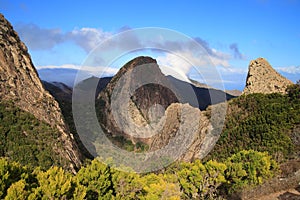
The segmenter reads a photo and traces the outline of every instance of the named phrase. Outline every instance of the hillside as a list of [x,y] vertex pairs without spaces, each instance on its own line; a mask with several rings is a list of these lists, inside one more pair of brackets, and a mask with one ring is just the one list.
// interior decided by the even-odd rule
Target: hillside
[[36,167],[40,167],[43,169],[47,169],[54,165],[66,167],[69,162],[67,159],[53,149],[53,144],[56,149],[62,149],[64,144],[64,143],[59,140],[59,131],[50,126],[46,123],[36,119],[32,114],[15,107],[12,102],[5,102],[1,101],[0,104],[0,157],[6,157],[13,161],[17,161],[22,164],[30,166],[31,168]]
[[300,132],[299,128],[300,122],[300,100],[289,96],[276,93],[272,94],[253,94],[239,97],[229,102],[225,124],[221,136],[209,157],[220,160],[225,159],[232,154],[244,149],[253,149],[259,151],[267,151],[279,161],[283,161],[286,159],[299,158],[300,154],[300,143],[299,136]]
[[[39,121],[41,121],[49,125],[53,129],[55,140],[43,141],[52,147],[51,154],[55,155],[57,154],[68,161],[64,163],[64,167],[73,171],[81,165],[83,158],[72,135],[68,130],[68,128],[64,122],[60,107],[53,97],[45,90],[32,63],[31,58],[25,45],[20,39],[18,35],[14,30],[10,23],[0,13],[0,100],[4,106],[7,102],[13,102],[14,106],[26,112],[31,114]],[[18,145],[17,139],[11,137],[7,137],[7,141]],[[26,148],[34,147],[38,140],[29,140],[33,143],[27,143],[28,147]],[[8,156],[9,152],[7,150],[3,153]],[[19,132],[27,131],[19,128]],[[52,137],[53,136],[47,136],[45,140]],[[3,132],[0,134],[8,134]],[[28,164],[30,164],[30,160],[28,160]],[[13,126],[7,128],[13,128]],[[18,152],[14,152],[16,155]]]

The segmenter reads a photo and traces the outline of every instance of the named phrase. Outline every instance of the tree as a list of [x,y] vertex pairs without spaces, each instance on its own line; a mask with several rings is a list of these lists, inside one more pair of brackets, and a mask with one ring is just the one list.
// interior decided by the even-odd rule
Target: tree
[[127,172],[121,171],[114,169],[112,173],[112,178],[115,195],[116,199],[121,199],[119,200],[126,199],[139,199],[139,197],[142,193],[143,186],[144,184],[141,179],[140,175],[137,174],[133,172]]
[[183,194],[180,196],[184,199],[214,199],[218,194],[217,189],[220,185],[226,181],[224,176],[224,172],[226,168],[225,164],[214,161],[210,161],[204,164],[202,164],[200,160],[196,160],[192,163],[188,163],[184,162],[176,164],[171,171],[178,177],[178,181]]
[[77,174],[75,178],[76,182],[80,185],[85,187],[86,189],[86,198],[89,199],[111,199],[113,195],[112,175],[111,172],[110,167],[103,164],[96,159],[90,163],[90,164],[85,167],[82,167]]
[[41,171],[37,168],[34,173],[35,173],[38,181],[38,187],[34,188],[32,193],[29,195],[29,199],[37,199],[41,198],[52,199],[71,199],[73,196],[73,192],[75,191],[75,187],[72,183],[72,175],[69,173],[65,172],[62,168],[55,166],[45,172]]
[[147,175],[146,175],[142,178],[143,180],[144,185],[143,190],[143,195],[139,197],[141,198],[139,199],[146,200],[157,200],[162,199],[179,200],[181,195],[180,188],[179,184],[171,181],[172,180],[171,175],[166,175],[160,174],[158,175],[151,173]]
[[5,200],[20,200],[27,199],[29,193],[30,192],[26,191],[26,183],[24,179],[23,179],[19,181],[14,183],[9,187],[7,191],[7,195],[5,196]]
[[226,179],[229,181],[228,187],[230,192],[234,191],[243,187],[247,185],[258,185],[262,183],[266,179],[273,177],[278,171],[278,166],[276,162],[271,158],[267,152],[259,152],[252,150],[243,150],[227,159],[226,163],[227,167],[225,174]]
[[28,175],[28,173],[27,168],[23,167],[19,164],[15,162],[10,162],[4,158],[0,158],[0,198],[4,198],[6,196],[6,192],[9,187],[14,183],[18,181],[23,178],[27,177]]

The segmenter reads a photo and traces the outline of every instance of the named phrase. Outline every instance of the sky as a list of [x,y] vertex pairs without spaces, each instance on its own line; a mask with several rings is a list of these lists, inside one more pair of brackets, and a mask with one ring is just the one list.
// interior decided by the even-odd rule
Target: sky
[[[87,75],[99,75],[99,70],[103,72],[100,76],[112,76],[126,62],[138,55],[149,55],[158,60],[159,65],[167,67],[162,72],[176,76],[172,70],[179,74],[181,79],[190,78],[213,85],[222,82],[226,89],[237,89],[242,90],[245,84],[249,62],[259,57],[264,57],[280,73],[294,82],[300,79],[300,0],[275,0],[207,1],[160,1],[156,0],[148,1],[84,1],[58,0],[44,1],[0,0],[0,11],[11,23],[28,48],[34,64],[38,71],[41,78],[48,81],[61,81],[71,86],[78,70],[84,69]],[[114,54],[116,57],[113,63],[106,67],[108,61],[102,61]],[[91,55],[96,53],[101,53],[97,62],[90,62]],[[191,47],[194,41],[201,46],[203,52],[199,53],[198,49]],[[145,48],[149,46],[169,50],[167,51],[157,51]],[[165,31],[170,35],[158,40],[158,34],[164,35]],[[109,47],[103,49],[103,42],[110,41]],[[209,75],[219,73],[220,80]],[[141,48],[137,51],[127,51],[134,47]],[[100,45],[102,52],[95,51]],[[122,34],[126,32],[126,39]]]

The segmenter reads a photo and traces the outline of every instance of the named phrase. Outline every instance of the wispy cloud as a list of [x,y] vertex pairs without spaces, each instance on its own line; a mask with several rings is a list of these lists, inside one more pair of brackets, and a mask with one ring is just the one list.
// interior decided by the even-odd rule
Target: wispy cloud
[[87,52],[89,52],[97,46],[101,42],[105,40],[110,37],[114,33],[105,32],[101,29],[91,28],[82,28],[80,29],[76,28],[69,32],[64,33],[59,29],[49,29],[41,28],[34,24],[19,24],[15,27],[20,36],[23,41],[28,45],[31,50],[50,50],[56,45],[69,41],[73,42]]
[[246,58],[245,55],[243,55],[240,51],[238,47],[238,44],[236,43],[234,43],[229,46],[229,47],[233,52],[233,54],[234,58],[239,59],[245,59]]
[[219,68],[219,70],[221,73],[232,74],[247,74],[248,70],[248,68],[246,67],[230,67],[232,66],[225,68]]

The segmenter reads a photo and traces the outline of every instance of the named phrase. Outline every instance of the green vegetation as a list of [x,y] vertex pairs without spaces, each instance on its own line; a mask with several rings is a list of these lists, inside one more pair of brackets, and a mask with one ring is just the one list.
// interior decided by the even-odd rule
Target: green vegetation
[[228,181],[222,186],[227,189],[228,189],[230,193],[244,187],[262,184],[264,180],[268,179],[274,176],[279,170],[277,163],[265,152],[257,152],[253,150],[248,151],[244,150],[244,151],[239,152],[228,158],[225,162],[227,168],[225,172],[225,179]]
[[280,162],[298,155],[295,149],[297,146],[291,137],[292,131],[296,126],[300,124],[300,85],[293,85],[288,88],[288,95],[274,94],[270,94],[266,95],[262,94],[258,94],[244,95],[232,100],[229,104],[224,128],[220,138],[207,159],[216,159],[220,161],[224,161],[231,155],[243,150],[268,151],[276,160]]
[[22,166],[18,163],[9,161],[4,158],[0,158],[0,198],[3,199],[121,199],[141,199],[145,200],[149,199],[221,199],[220,192],[232,192],[242,187],[261,184],[264,180],[274,176],[278,171],[278,167],[275,161],[266,153],[262,153],[254,151],[242,151],[229,158],[223,163],[212,160],[202,164],[198,159],[192,163],[184,163],[186,162],[175,163],[164,171],[164,173],[150,173],[141,175],[131,172],[127,172],[119,171],[95,159],[84,167],[82,167],[76,175],[66,172],[62,168],[54,166],[47,170],[42,170],[38,167],[34,169]]
[[51,127],[49,125],[38,120],[32,115],[15,107],[12,102],[0,102],[0,156],[9,158],[10,160],[17,161],[23,165],[27,165],[31,167],[35,167],[39,166],[43,169],[47,169],[53,165],[62,166],[67,166],[67,159],[63,158],[53,151],[53,147],[55,144],[58,150],[62,145],[58,139],[58,131]]
[[109,135],[111,134],[106,134],[106,135],[114,145],[118,146],[118,147],[123,149],[127,151],[142,152],[146,151],[150,148],[149,147],[148,145],[141,142],[137,142],[136,144],[133,144],[131,140],[127,139],[124,137],[120,135],[114,136]]
[[[161,172],[142,174],[120,171],[95,159],[79,170],[75,175],[61,168],[67,166],[67,161],[53,151],[53,144],[59,149],[62,145],[58,140],[58,131],[46,124],[37,120],[34,116],[15,107],[12,102],[0,102],[0,163],[0,199],[144,199],[220,199],[242,189],[258,185],[280,173],[277,162],[297,156],[300,150],[297,140],[300,124],[300,84],[290,86],[287,90],[287,95],[275,94],[264,95],[259,93],[240,97],[230,101],[224,129],[221,136],[214,149],[204,162],[197,160],[191,163],[177,162],[168,167]],[[133,144],[121,137],[117,137],[112,140],[129,151],[145,151],[148,147],[141,143]],[[71,118],[67,118],[70,124],[74,124]],[[65,112],[72,108],[66,107]]]
[[287,90],[288,95],[291,100],[295,100],[296,101],[300,99],[300,80],[298,80],[297,83],[288,87]]

